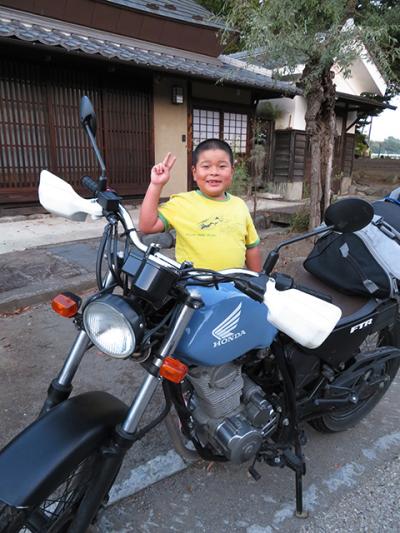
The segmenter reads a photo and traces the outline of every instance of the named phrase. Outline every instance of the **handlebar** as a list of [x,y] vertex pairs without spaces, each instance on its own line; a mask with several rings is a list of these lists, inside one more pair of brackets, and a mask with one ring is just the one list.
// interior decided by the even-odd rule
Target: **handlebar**
[[[140,241],[139,237],[135,228],[131,217],[126,209],[119,203],[119,214],[122,219],[130,240],[134,246],[143,252],[146,253],[149,247]],[[166,263],[175,268],[179,269],[181,265],[177,262],[163,254],[157,252],[153,255],[161,260]]]
[[301,285],[294,285],[294,288],[318,298],[328,302],[328,303],[332,303],[333,300],[331,296],[328,295]]
[[296,289],[328,302],[331,303],[333,299],[328,295],[302,285],[295,284],[294,279],[290,276],[286,274],[282,273],[277,273],[272,276],[275,280],[275,286],[278,291],[284,291],[290,289]]
[[96,182],[90,177],[86,175],[87,176],[83,176],[81,180],[82,185],[94,195],[96,195],[98,191],[98,187]]
[[236,280],[233,282],[235,287],[242,292],[253,299],[261,303],[264,301],[265,287],[263,288],[254,284],[249,281],[248,282],[241,280]]
[[[225,278],[225,280],[233,282],[236,288],[253,299],[259,302],[263,302],[266,288],[246,280],[233,277],[239,275],[244,274],[250,277],[258,277],[257,273],[244,269],[229,269],[217,272],[211,271],[205,269],[203,274],[200,270],[192,269],[185,271],[189,278],[194,273],[198,281],[211,282],[215,281],[215,277]],[[122,220],[131,243],[138,249],[145,253],[148,251],[148,246],[142,243],[138,235],[128,211],[119,203],[119,214]],[[289,288],[295,288],[311,295],[329,302],[333,300],[327,295],[300,285],[295,285],[292,277],[280,274],[278,274],[273,277],[280,277],[281,288],[278,280],[277,290],[285,290]],[[154,256],[163,264],[179,270],[181,268],[181,264],[159,252],[155,252]]]

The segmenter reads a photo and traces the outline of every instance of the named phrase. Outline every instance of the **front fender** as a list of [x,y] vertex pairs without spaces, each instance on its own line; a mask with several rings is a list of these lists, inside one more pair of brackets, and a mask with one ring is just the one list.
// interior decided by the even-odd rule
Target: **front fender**
[[128,408],[124,403],[108,393],[97,391],[82,394],[71,398],[60,404],[35,421],[12,440],[0,453],[0,501],[16,507],[29,507],[37,505],[57,487],[66,474],[101,445],[116,425],[124,419]]

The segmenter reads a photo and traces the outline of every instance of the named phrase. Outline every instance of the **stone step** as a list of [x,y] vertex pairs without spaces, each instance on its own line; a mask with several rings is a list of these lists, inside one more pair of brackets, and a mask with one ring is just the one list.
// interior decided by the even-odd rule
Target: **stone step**
[[290,225],[292,222],[292,217],[296,214],[304,210],[306,207],[302,204],[294,204],[296,205],[281,207],[273,208],[269,209],[267,214],[269,218],[271,223],[279,224],[283,224]]

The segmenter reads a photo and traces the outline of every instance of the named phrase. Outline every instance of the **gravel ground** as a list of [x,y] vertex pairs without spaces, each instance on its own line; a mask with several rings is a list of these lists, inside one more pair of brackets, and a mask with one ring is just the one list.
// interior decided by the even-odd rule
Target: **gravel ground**
[[376,465],[365,479],[363,484],[354,488],[350,498],[346,495],[335,502],[329,511],[319,512],[315,510],[307,523],[299,532],[304,533],[316,532],[321,533],[337,533],[350,532],[355,533],[396,532],[400,531],[400,455],[395,455],[392,460],[380,466]]

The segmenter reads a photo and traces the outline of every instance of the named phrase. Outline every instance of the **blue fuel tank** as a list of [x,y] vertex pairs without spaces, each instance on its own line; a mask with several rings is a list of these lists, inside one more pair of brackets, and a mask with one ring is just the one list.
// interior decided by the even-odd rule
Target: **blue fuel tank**
[[242,293],[230,283],[221,283],[218,289],[214,287],[192,286],[201,297],[205,305],[194,313],[175,351],[175,356],[187,364],[192,364],[208,366],[217,366],[234,360],[250,350],[269,347],[277,333],[277,329],[267,321],[267,308],[263,303],[259,303]]

